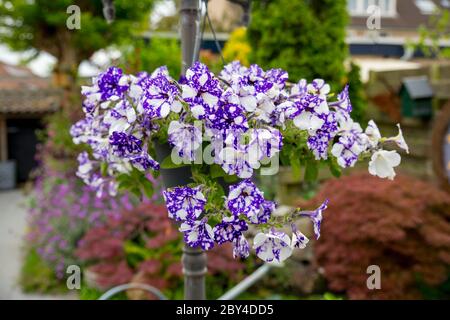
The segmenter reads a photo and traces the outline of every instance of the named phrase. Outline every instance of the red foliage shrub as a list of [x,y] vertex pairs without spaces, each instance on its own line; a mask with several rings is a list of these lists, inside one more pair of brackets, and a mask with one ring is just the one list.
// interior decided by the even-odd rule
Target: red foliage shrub
[[[95,281],[99,287],[105,289],[117,285],[133,281],[148,283],[162,290],[171,288],[175,288],[181,284],[182,276],[181,258],[183,242],[181,235],[177,230],[176,224],[168,218],[165,206],[148,203],[144,203],[133,210],[125,211],[117,218],[110,218],[104,225],[90,229],[79,242],[76,252],[76,256],[83,261],[95,275]],[[227,278],[237,280],[245,265],[232,257],[232,248],[225,246],[215,248],[208,253],[208,269],[210,275],[226,274]]]
[[[329,198],[329,207],[325,214],[321,237],[315,246],[317,263],[324,269],[324,274],[331,290],[345,292],[350,299],[411,299],[422,298],[418,288],[418,279],[427,285],[438,285],[447,278],[450,264],[450,195],[430,184],[410,177],[399,176],[393,181],[382,180],[365,174],[358,174],[326,182],[318,195],[317,199]],[[368,290],[366,283],[368,276],[366,268],[371,265],[378,265],[381,270],[381,290]]]

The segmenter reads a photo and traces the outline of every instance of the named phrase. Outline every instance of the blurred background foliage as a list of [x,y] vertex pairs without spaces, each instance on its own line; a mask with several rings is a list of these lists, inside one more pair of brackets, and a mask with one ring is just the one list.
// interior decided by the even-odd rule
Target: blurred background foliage
[[154,38],[146,40],[136,39],[133,43],[120,48],[122,55],[119,62],[119,66],[123,68],[128,73],[135,74],[141,71],[151,72],[157,68],[163,65],[167,66],[170,75],[177,79],[180,74],[181,68],[181,50],[179,42],[177,39],[170,39]]
[[[450,255],[450,195],[432,184],[412,177],[404,176],[397,176],[394,181],[383,181],[365,173],[358,173],[336,180],[329,180],[324,183],[317,195],[310,203],[318,203],[325,197],[329,198],[329,212],[332,212],[323,223],[323,237],[315,244],[315,254],[316,264],[324,269],[323,274],[331,290],[344,293],[351,299],[449,299]],[[382,290],[370,290],[366,285],[367,274],[366,270],[369,265],[376,265],[381,268]]]

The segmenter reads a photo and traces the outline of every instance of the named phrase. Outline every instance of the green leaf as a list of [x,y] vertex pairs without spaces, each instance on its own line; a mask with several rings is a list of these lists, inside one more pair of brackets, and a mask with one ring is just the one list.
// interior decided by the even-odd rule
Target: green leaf
[[226,183],[234,183],[238,181],[240,179],[235,175],[225,175],[223,178]]
[[295,179],[299,179],[301,175],[301,164],[300,159],[295,149],[292,149],[289,157],[293,175]]
[[140,188],[136,186],[132,186],[132,187],[126,189],[129,191],[134,195],[140,199],[141,199],[142,195]]
[[144,194],[147,198],[151,198],[152,197],[154,192],[154,188],[152,182],[150,181],[144,176],[144,177],[145,178],[140,180],[142,188]]
[[214,178],[225,177],[227,175],[225,171],[218,165],[216,164],[214,164],[210,166],[210,172],[211,178],[216,179]]
[[171,155],[169,155],[161,162],[160,167],[163,169],[171,169],[178,168],[182,167],[189,166],[189,164],[181,163],[182,164],[177,164],[173,163],[172,158],[171,160]]
[[342,172],[341,168],[338,164],[336,160],[333,158],[332,158],[327,162],[329,163],[329,167],[330,171],[333,175],[333,176],[338,178],[341,176]]
[[103,176],[107,176],[107,171],[108,167],[107,163],[103,162],[102,162],[100,166],[101,174]]
[[318,165],[318,161],[317,161],[313,159],[309,159],[306,164],[305,175],[304,177],[306,182],[313,182],[317,180],[319,171]]

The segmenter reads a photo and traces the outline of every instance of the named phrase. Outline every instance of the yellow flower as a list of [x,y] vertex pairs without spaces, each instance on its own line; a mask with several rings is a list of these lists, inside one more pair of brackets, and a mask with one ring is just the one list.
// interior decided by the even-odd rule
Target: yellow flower
[[248,58],[251,51],[251,48],[247,41],[246,36],[246,27],[241,27],[234,30],[231,34],[229,39],[226,43],[224,47],[223,54],[226,61],[232,61],[236,60],[240,61],[243,66],[249,66],[249,60]]

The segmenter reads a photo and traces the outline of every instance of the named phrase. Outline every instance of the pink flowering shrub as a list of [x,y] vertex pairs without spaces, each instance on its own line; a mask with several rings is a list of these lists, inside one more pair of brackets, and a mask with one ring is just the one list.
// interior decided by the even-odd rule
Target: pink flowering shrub
[[[169,297],[174,297],[175,291],[182,287],[182,269],[181,265],[182,243],[182,238],[177,231],[177,226],[169,219],[165,206],[150,203],[140,205],[134,209],[125,211],[118,217],[110,216],[104,224],[90,229],[80,241],[76,253],[77,258],[81,260],[95,276],[97,286],[104,289],[117,285],[133,281],[150,284],[164,291]],[[208,269],[210,275],[226,274],[227,281],[222,283],[225,287],[229,282],[228,278],[235,280],[239,279],[245,266],[242,262],[233,258],[231,253],[225,248],[219,248],[208,253]],[[215,281],[216,285],[222,281]]]

